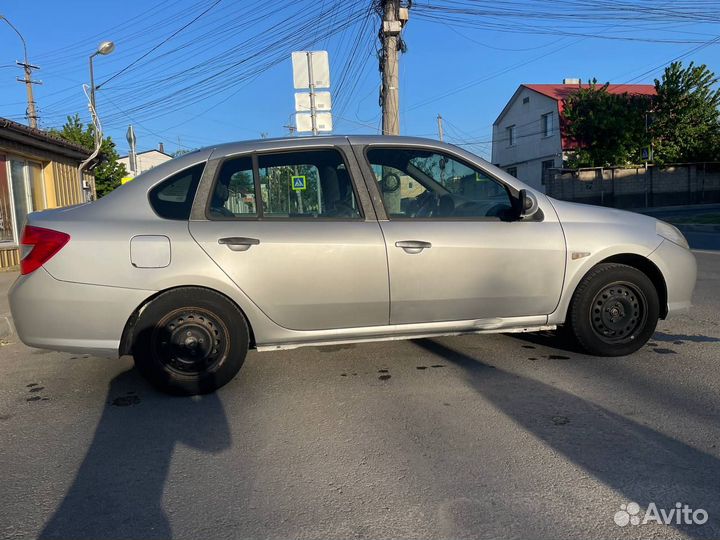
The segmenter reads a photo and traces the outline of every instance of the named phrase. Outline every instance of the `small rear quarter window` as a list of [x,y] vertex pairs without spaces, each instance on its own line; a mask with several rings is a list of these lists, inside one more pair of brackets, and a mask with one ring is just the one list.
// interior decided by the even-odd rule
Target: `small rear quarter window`
[[150,191],[149,200],[154,211],[162,218],[176,220],[189,220],[193,202],[205,164],[202,163],[179,172],[160,183]]

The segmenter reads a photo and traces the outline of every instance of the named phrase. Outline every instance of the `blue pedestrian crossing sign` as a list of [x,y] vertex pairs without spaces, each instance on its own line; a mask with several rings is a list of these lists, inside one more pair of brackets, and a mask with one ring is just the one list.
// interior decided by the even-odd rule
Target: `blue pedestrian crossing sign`
[[292,190],[299,191],[306,190],[307,184],[306,180],[306,176],[291,176]]

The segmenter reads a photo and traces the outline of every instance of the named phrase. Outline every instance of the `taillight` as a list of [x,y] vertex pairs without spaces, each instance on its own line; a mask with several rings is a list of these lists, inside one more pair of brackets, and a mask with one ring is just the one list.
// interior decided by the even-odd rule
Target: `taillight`
[[20,269],[22,275],[28,274],[34,271],[40,267],[53,257],[70,240],[70,236],[65,233],[53,230],[28,225],[24,227],[21,243],[22,246],[28,246],[31,250],[20,260]]

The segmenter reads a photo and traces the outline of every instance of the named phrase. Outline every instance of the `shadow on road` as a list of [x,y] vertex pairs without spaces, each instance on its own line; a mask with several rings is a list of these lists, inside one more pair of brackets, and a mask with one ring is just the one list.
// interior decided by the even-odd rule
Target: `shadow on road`
[[[129,370],[114,378],[109,387],[106,404],[89,449],[73,483],[56,512],[48,521],[40,537],[72,539],[137,538],[172,538],[172,532],[161,502],[169,467],[175,446],[179,443],[210,453],[218,452],[231,446],[231,438],[223,406],[216,393],[194,398],[174,398],[163,395],[148,386],[135,370]],[[60,467],[64,456],[57,455],[57,462]]]
[[[710,520],[702,526],[672,524],[675,528],[692,537],[715,538],[720,534],[717,518],[720,512],[717,495],[717,487],[720,480],[720,460],[684,443],[553,386],[505,371],[446,346],[434,340],[425,339],[413,341],[419,347],[463,369],[470,384],[477,392],[514,421],[571,462],[625,497],[627,502],[634,501],[644,508],[651,502],[664,509],[673,510],[677,501],[695,508],[702,508],[708,512]],[[619,509],[608,503],[607,514],[609,518]]]
[[709,343],[720,342],[720,338],[697,334],[693,335],[681,334],[670,334],[662,332],[655,332],[651,340],[661,341],[666,342],[685,341],[699,343]]
[[504,335],[510,338],[537,345],[541,345],[546,347],[577,354],[585,354],[580,348],[576,341],[559,331],[546,331],[529,333],[524,332],[512,333],[505,333]]
[[[524,333],[509,333],[503,334],[508,337],[522,341],[574,353],[586,355],[580,348],[576,342],[560,332],[550,332]],[[651,343],[655,341],[668,342],[678,342],[711,343],[720,342],[720,338],[698,334],[693,335],[683,334],[669,334],[664,332],[656,331],[649,341]]]

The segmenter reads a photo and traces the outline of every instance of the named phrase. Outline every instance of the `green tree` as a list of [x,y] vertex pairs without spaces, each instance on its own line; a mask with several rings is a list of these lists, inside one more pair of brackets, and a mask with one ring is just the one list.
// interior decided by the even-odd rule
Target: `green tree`
[[186,154],[193,152],[197,150],[197,148],[195,149],[178,149],[170,154],[173,158],[179,157]]
[[649,145],[649,136],[646,131],[646,114],[652,104],[650,96],[624,93],[616,94],[608,92],[608,84],[600,86],[594,79],[588,88],[580,88],[564,100],[564,110],[563,119],[566,135],[578,146],[568,159],[570,167],[583,167],[625,165],[642,161],[642,149]]
[[[124,165],[118,162],[119,157],[113,140],[109,136],[102,139],[98,162],[92,170],[95,177],[96,192],[98,197],[102,197],[121,185],[121,179],[128,174]],[[68,116],[66,122],[61,129],[51,129],[50,133],[58,137],[94,151],[94,126],[90,124],[84,126],[78,114],[72,116]]]
[[657,96],[654,101],[650,130],[654,146],[654,159],[656,163],[711,161],[720,160],[720,121],[718,109],[720,105],[720,89],[716,88],[719,78],[703,64],[698,66],[692,62],[684,69],[681,62],[675,62],[666,68],[661,80],[655,80]]

